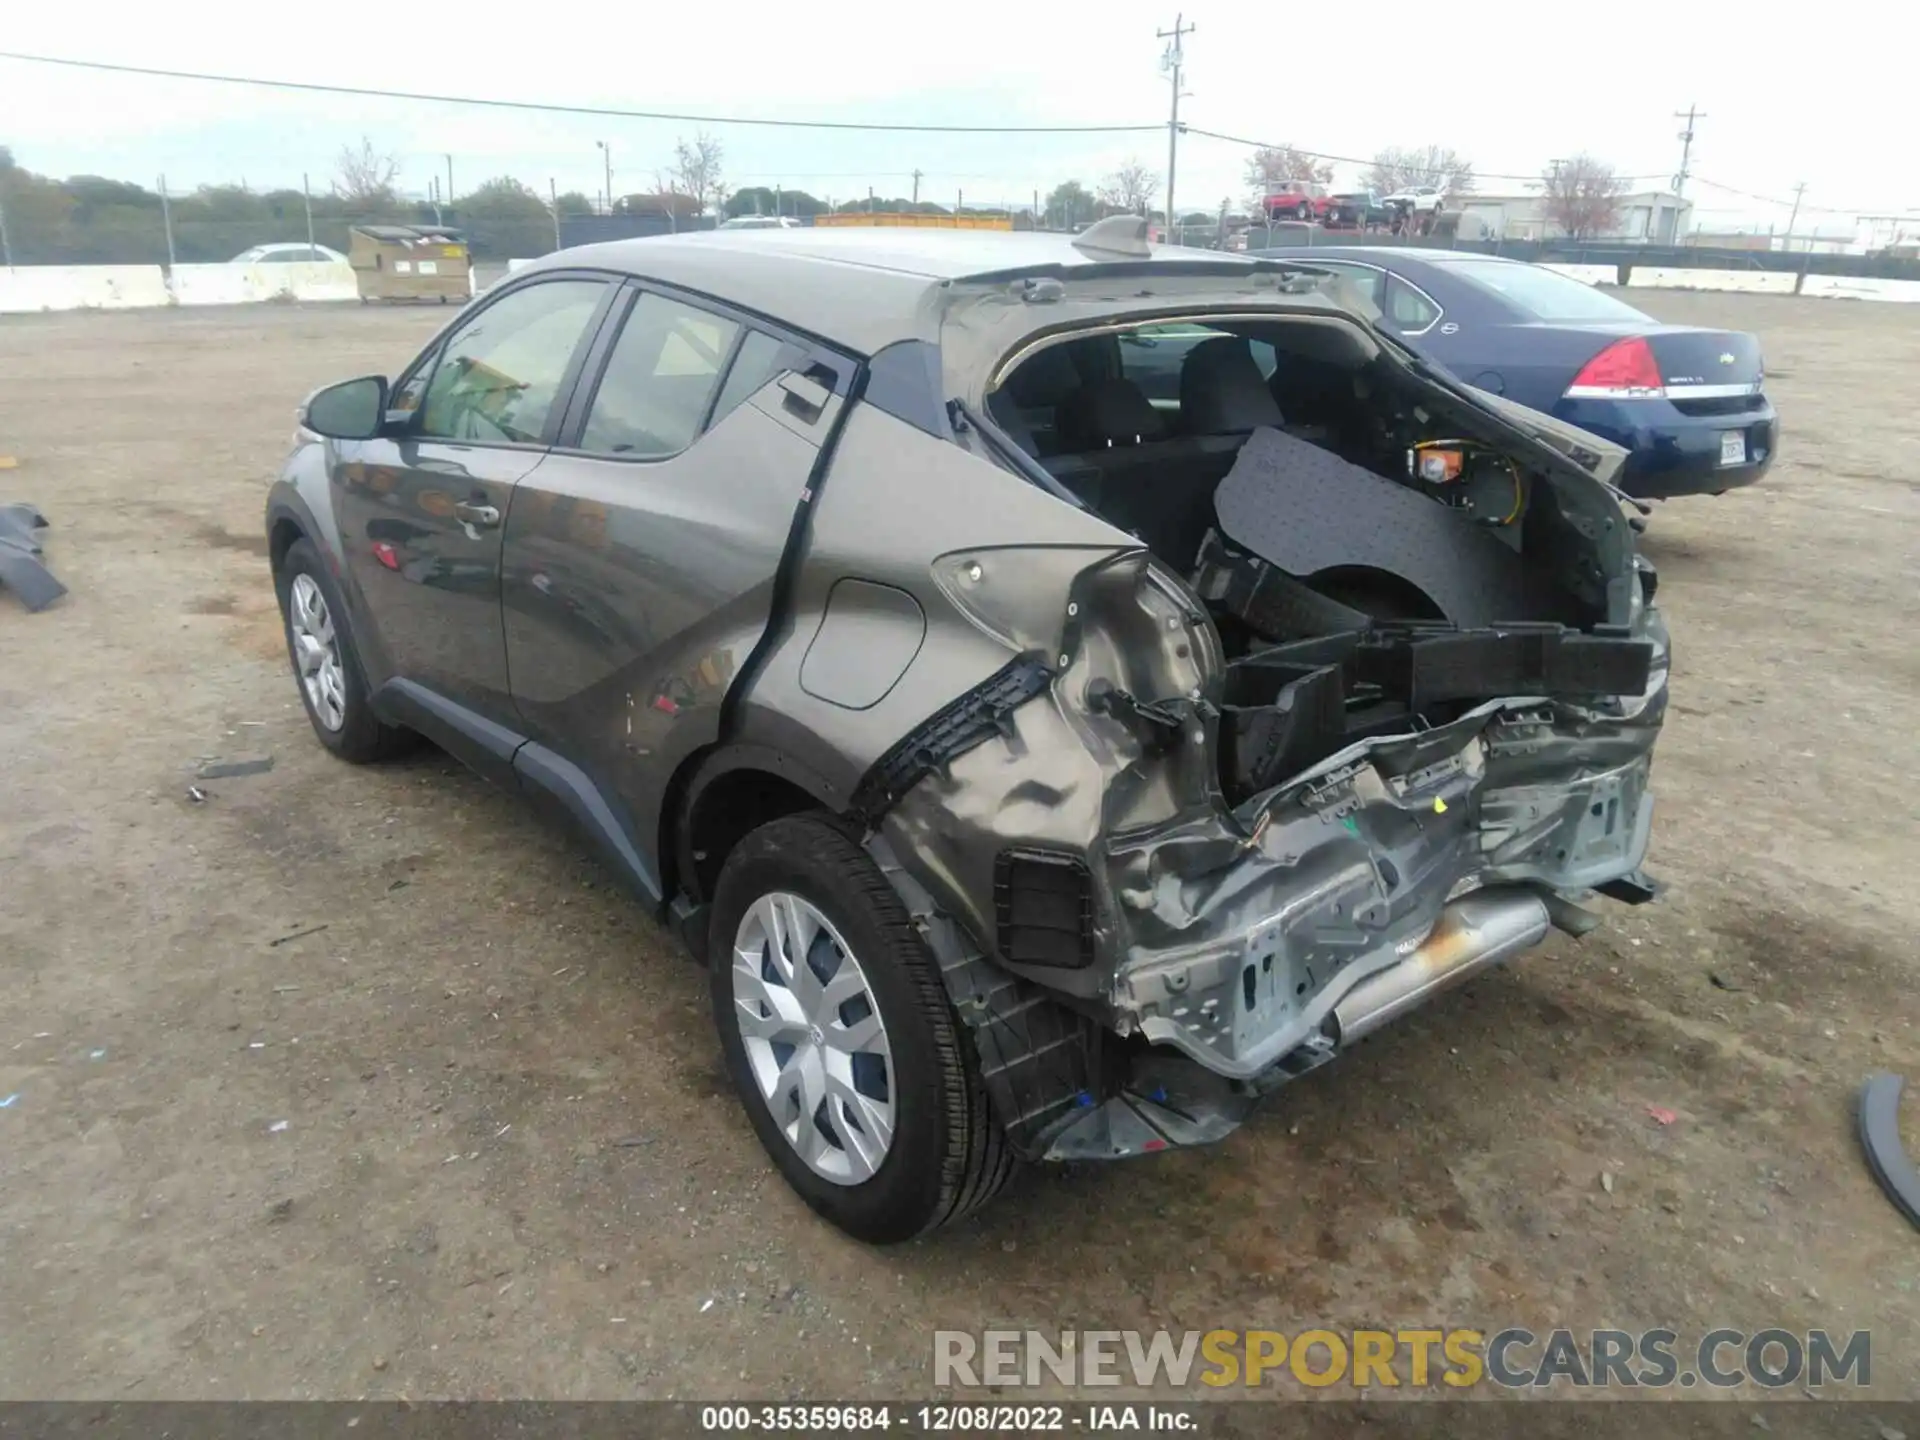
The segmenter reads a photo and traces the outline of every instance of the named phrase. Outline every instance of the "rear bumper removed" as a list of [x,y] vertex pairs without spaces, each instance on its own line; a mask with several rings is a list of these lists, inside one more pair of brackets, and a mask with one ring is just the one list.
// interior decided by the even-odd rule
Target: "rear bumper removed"
[[[945,780],[915,788],[889,815],[875,846],[941,961],[962,1018],[972,1027],[987,1082],[1016,1147],[1033,1159],[1111,1158],[1221,1139],[1262,1097],[1455,984],[1540,943],[1550,928],[1589,929],[1593,919],[1567,898],[1599,887],[1644,899],[1637,879],[1651,827],[1650,765],[1666,702],[1666,646],[1656,618],[1648,635],[1658,651],[1644,694],[1586,705],[1529,697],[1491,701],[1434,730],[1359,742],[1226,816],[1215,807],[1148,829],[1096,834],[1085,848],[1091,963],[1073,970],[1006,962],[1007,895],[998,895],[1003,953],[989,961],[970,936],[995,934],[990,912],[956,924],[977,822],[992,828],[994,844],[1058,844],[1064,835],[1033,833],[1075,813],[1073,790],[1043,732],[1054,707],[1035,701],[1010,715],[1012,734],[953,760]],[[910,853],[921,886],[892,858]]]

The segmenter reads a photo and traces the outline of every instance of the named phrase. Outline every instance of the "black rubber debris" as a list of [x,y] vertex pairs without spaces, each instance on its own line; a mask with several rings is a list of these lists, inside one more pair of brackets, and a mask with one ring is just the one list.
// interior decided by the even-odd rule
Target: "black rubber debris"
[[1920,1228],[1920,1176],[1904,1151],[1899,1133],[1899,1104],[1903,1086],[1902,1077],[1884,1072],[1871,1076],[1860,1092],[1858,1103],[1858,1121],[1861,1140],[1871,1172],[1894,1205],[1916,1228]]

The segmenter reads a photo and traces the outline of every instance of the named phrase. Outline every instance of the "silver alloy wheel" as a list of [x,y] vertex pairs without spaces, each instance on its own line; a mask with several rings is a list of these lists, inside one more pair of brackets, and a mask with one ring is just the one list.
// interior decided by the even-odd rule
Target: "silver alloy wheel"
[[805,899],[785,891],[762,895],[743,916],[736,933],[731,962],[735,1020],[754,1079],[776,1125],[811,1171],[836,1184],[855,1185],[872,1178],[889,1153],[895,1122],[895,1083],[888,1038],[868,981],[850,948],[824,915]]
[[339,731],[345,723],[346,700],[343,670],[336,631],[324,596],[312,576],[302,573],[293,578],[287,622],[301,682],[314,715],[328,731]]

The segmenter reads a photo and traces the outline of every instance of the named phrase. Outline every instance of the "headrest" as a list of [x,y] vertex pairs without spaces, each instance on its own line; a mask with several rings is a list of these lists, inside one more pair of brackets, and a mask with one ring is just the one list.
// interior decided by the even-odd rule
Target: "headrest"
[[1280,427],[1285,419],[1254,359],[1249,341],[1233,335],[1203,341],[1188,352],[1181,369],[1180,391],[1182,426],[1191,434],[1210,435],[1248,432],[1261,427]]
[[1055,407],[1068,393],[1082,385],[1082,376],[1067,345],[1054,345],[1041,350],[1028,357],[1007,376],[1003,389],[1016,405],[1026,408]]
[[1128,446],[1165,437],[1165,423],[1140,388],[1126,379],[1116,377],[1090,381],[1066,397],[1056,409],[1055,428],[1067,451],[1086,451],[1118,446]]

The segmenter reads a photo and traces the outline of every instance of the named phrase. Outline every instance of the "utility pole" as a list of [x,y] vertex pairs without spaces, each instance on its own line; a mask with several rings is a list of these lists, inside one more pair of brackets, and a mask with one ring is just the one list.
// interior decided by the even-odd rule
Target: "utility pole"
[[309,183],[308,175],[303,171],[302,181],[303,199],[305,211],[307,241],[311,253],[314,242],[314,232]]
[[1683,194],[1685,184],[1689,176],[1690,149],[1694,138],[1694,128],[1696,120],[1706,117],[1704,112],[1697,112],[1697,107],[1691,105],[1686,113],[1674,112],[1674,117],[1685,119],[1686,127],[1677,137],[1683,141],[1683,151],[1679,171],[1673,178],[1673,191],[1676,196]]
[[604,198],[607,212],[610,216],[613,212],[613,201],[611,179],[611,147],[603,140],[596,140],[596,147],[602,150],[604,165]]
[[170,201],[164,174],[158,178],[158,188],[162,204],[163,226],[165,234],[169,269],[175,264],[175,249],[170,212]]
[[13,259],[5,219],[4,204],[0,202],[0,262],[10,269],[13,267]]
[[453,162],[451,154],[444,154],[446,165],[446,204],[449,209],[453,208],[455,203],[455,196],[453,174]]
[[917,168],[911,173],[912,183],[912,201],[917,207],[920,183],[923,177],[923,172]]
[[1794,188],[1795,199],[1786,228],[1782,243],[1783,250],[1790,250],[1793,230],[1803,194],[1807,186],[1806,182],[1799,182]]
[[549,181],[550,199],[550,208],[552,215],[554,231],[554,242],[556,250],[563,248],[561,237],[561,224],[557,198],[557,186],[555,181],[551,176]]
[[1162,69],[1169,73],[1171,96],[1170,117],[1168,122],[1169,144],[1165,194],[1166,236],[1171,242],[1175,234],[1175,188],[1179,126],[1179,103],[1182,97],[1183,37],[1194,32],[1197,27],[1185,23],[1183,14],[1177,14],[1175,26],[1170,30],[1158,31],[1156,37],[1167,41],[1162,58]]

